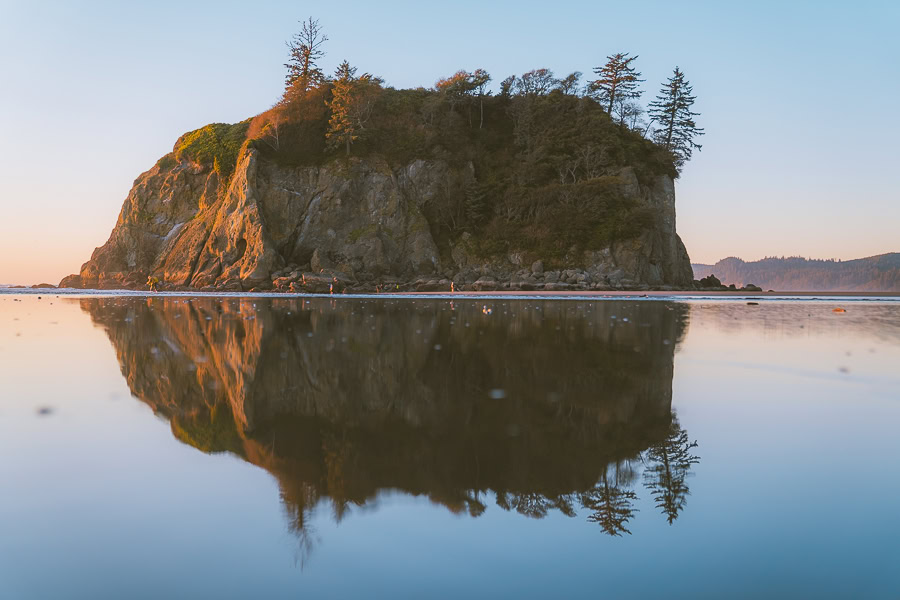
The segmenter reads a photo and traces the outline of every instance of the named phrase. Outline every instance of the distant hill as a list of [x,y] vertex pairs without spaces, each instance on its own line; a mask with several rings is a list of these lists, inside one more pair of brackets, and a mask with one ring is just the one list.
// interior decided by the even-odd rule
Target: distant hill
[[765,258],[759,261],[747,262],[735,257],[724,258],[713,265],[701,264],[692,264],[695,280],[713,274],[725,284],[734,284],[739,287],[748,284],[756,284],[765,290],[786,291],[845,291],[900,292],[900,253],[890,253],[848,261],[807,259],[800,257]]

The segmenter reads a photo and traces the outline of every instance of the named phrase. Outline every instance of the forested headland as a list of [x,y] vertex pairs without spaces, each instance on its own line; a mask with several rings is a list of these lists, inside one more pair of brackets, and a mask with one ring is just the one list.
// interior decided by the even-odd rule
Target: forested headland
[[[214,123],[182,135],[168,154],[139,179],[107,244],[97,250],[70,285],[129,286],[149,275],[165,286],[307,289],[303,273],[329,273],[328,279],[350,289],[377,288],[387,278],[420,287],[426,276],[428,289],[474,286],[481,278],[485,288],[518,282],[521,290],[571,285],[580,289],[691,286],[692,278],[686,250],[675,232],[674,181],[701,144],[691,84],[678,66],[644,108],[637,57],[621,51],[607,56],[586,76],[577,71],[560,76],[543,67],[499,80],[483,69],[459,70],[423,87],[396,90],[376,74],[362,73],[346,60],[330,75],[321,67],[329,41],[318,21],[310,17],[289,42],[284,91],[271,108],[238,124]],[[175,187],[186,191],[174,204],[167,200]]]
[[900,253],[890,253],[865,258],[843,261],[832,259],[824,260],[799,257],[768,257],[758,261],[746,262],[739,258],[731,257],[719,261],[713,265],[693,264],[694,277],[698,280],[713,274],[725,284],[734,284],[739,287],[748,283],[753,283],[763,288],[778,291],[837,291],[900,292]]

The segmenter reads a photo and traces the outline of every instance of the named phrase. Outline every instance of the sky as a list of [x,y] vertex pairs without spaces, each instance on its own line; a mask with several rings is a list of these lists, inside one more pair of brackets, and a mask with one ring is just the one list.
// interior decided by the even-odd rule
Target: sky
[[900,250],[900,121],[892,111],[900,97],[900,3],[894,1],[690,2],[525,1],[381,2],[346,0],[339,3],[258,0],[254,2],[107,2],[0,0],[0,283],[55,283],[81,266],[108,237],[134,179],[170,150],[180,134],[212,122],[237,122],[269,108],[282,92],[287,40],[310,14],[319,19],[329,38],[323,66],[330,73],[343,58],[399,88],[425,86],[460,69],[486,68],[497,83],[508,75],[546,66],[561,76],[576,70],[589,74],[607,55],[621,51],[639,55],[636,65],[645,78],[645,105],[677,65],[693,85],[703,148],[686,167],[676,186],[677,226],[693,262],[712,262],[731,255],[750,260],[780,255],[849,259]]

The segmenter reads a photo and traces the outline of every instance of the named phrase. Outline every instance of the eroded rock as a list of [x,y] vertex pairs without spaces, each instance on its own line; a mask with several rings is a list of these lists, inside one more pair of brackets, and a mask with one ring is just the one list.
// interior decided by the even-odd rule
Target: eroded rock
[[659,175],[651,184],[640,184],[632,169],[622,169],[620,191],[654,210],[656,222],[637,238],[583,251],[571,248],[564,259],[551,260],[532,254],[529,248],[512,248],[495,257],[478,256],[474,235],[466,232],[440,250],[432,234],[435,226],[426,215],[431,202],[448,194],[461,193],[472,176],[471,168],[453,167],[441,160],[418,160],[392,169],[363,160],[317,167],[287,167],[275,164],[251,148],[243,151],[226,188],[215,171],[191,163],[161,162],[136,180],[107,243],[97,248],[78,274],[65,278],[59,286],[102,289],[143,288],[149,275],[159,279],[161,286],[227,290],[331,291],[337,282],[340,289],[356,290],[364,282],[374,289],[445,290],[452,279],[455,288],[488,291],[504,288],[539,289],[542,284],[566,284],[584,290],[599,284],[621,289],[638,286],[692,287],[692,272],[687,254],[675,231],[674,188],[671,178]]

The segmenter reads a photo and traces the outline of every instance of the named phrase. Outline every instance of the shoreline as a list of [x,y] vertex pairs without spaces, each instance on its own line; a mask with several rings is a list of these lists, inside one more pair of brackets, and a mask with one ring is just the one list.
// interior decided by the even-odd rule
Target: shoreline
[[621,290],[605,291],[545,291],[541,290],[527,291],[513,291],[501,290],[489,292],[463,291],[450,293],[446,292],[407,292],[402,295],[427,296],[431,295],[474,296],[570,296],[603,297],[726,297],[747,298],[784,297],[849,297],[872,298],[900,298],[900,292],[854,292],[850,291],[820,292],[747,292],[727,290],[719,291],[628,291]]
[[591,291],[587,290],[555,291],[536,290],[532,291],[472,291],[438,292],[425,291],[385,292],[373,294],[338,293],[331,294],[298,293],[288,292],[162,291],[116,289],[28,288],[0,287],[0,296],[58,296],[81,297],[195,297],[310,298],[377,299],[381,298],[404,299],[483,300],[494,299],[645,300],[721,300],[806,301],[827,300],[900,302],[900,292],[855,292],[845,291],[823,292],[752,292],[730,291]]

